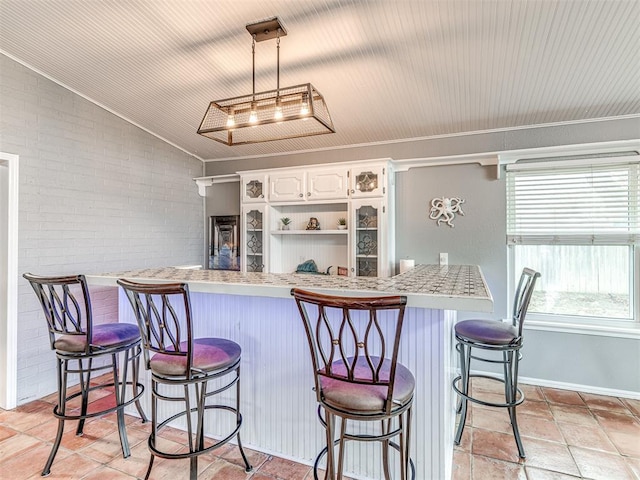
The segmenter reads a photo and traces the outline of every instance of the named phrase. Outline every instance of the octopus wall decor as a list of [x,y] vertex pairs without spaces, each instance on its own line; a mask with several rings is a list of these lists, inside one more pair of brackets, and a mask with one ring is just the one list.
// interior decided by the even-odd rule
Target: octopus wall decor
[[439,198],[434,198],[431,202],[431,206],[429,218],[433,220],[437,220],[437,224],[439,227],[441,222],[445,222],[448,225],[453,228],[454,226],[452,222],[455,218],[455,214],[465,215],[460,205],[465,202],[465,200],[457,197],[448,198],[444,197]]

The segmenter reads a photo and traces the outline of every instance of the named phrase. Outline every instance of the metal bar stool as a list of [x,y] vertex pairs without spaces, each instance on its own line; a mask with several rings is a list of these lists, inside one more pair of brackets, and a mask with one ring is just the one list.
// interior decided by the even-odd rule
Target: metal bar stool
[[[53,409],[53,414],[58,420],[57,434],[50,454],[42,472],[43,477],[48,475],[62,440],[65,420],[79,420],[75,435],[82,435],[86,419],[116,412],[123,457],[129,457],[130,451],[124,420],[124,408],[134,402],[143,422],[147,421],[139,401],[145,387],[138,382],[139,360],[141,353],[141,344],[139,330],[133,325],[117,323],[94,325],[89,291],[84,275],[45,277],[26,273],[22,276],[29,281],[41,305],[47,322],[51,347],[56,356],[58,400]],[[116,405],[97,411],[89,411],[90,395],[93,390],[113,387]],[[113,382],[96,385],[91,384],[93,372],[111,370]],[[71,394],[67,393],[69,374],[79,374],[79,392]],[[67,412],[68,402],[78,397],[82,400],[79,413]],[[132,367],[131,381],[127,381],[129,363]],[[124,356],[124,362],[119,363],[119,354]],[[127,394],[127,386],[131,387],[131,393]]]
[[[397,361],[404,316],[406,296],[380,297],[344,297],[319,294],[294,288],[291,292],[295,299],[306,331],[313,367],[319,417],[326,430],[326,446],[317,456],[314,466],[314,478],[318,480],[318,469],[321,458],[327,456],[326,479],[343,479],[344,445],[346,440],[382,442],[383,473],[387,480],[391,478],[389,447],[398,450],[400,459],[400,479],[406,480],[411,471],[411,478],[415,478],[415,468],[409,454],[410,446],[411,411],[415,387],[415,379],[411,372]],[[379,431],[363,433],[351,430],[358,422],[380,422]],[[341,419],[338,439],[334,440],[336,418]],[[339,445],[338,464],[336,469],[334,458],[334,446]],[[391,440],[398,437],[399,445]]]
[[[170,459],[190,458],[190,479],[195,480],[197,476],[197,457],[224,445],[235,437],[247,472],[253,471],[241,444],[240,431],[242,417],[240,413],[240,373],[241,347],[235,342],[221,338],[193,338],[193,324],[188,285],[183,283],[145,284],[120,279],[116,282],[123,288],[132,306],[141,333],[146,369],[151,371],[152,393],[152,430],[147,444],[151,455],[145,479],[149,479],[155,456]],[[156,443],[160,429],[183,417],[186,422],[189,452],[180,453],[163,451]],[[205,413],[212,410],[225,411],[233,413],[234,429],[220,440],[206,441],[204,433]],[[163,420],[159,420],[158,400],[185,404],[183,409]],[[235,386],[235,405],[207,404],[209,399]],[[208,391],[208,387],[213,384],[215,389]]]
[[[524,401],[524,394],[518,386],[518,368],[522,355],[520,351],[523,345],[523,324],[539,273],[526,267],[522,273],[516,290],[511,323],[492,320],[475,319],[458,322],[455,326],[456,348],[460,355],[461,374],[453,380],[453,389],[459,396],[458,411],[461,415],[454,441],[456,445],[460,443],[466,420],[468,401],[491,407],[499,407],[508,409],[511,424],[520,458],[525,458],[525,453],[520,436],[516,416],[516,407]],[[472,397],[469,390],[470,379],[476,377],[486,378],[504,383],[505,403],[491,402]],[[503,377],[479,374],[470,374],[472,359],[484,362],[503,365]],[[486,352],[497,352],[501,354],[501,359],[472,355],[473,348]]]

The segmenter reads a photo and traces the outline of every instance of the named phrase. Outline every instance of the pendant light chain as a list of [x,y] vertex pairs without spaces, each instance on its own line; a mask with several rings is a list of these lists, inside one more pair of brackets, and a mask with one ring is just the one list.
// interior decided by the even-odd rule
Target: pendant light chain
[[252,36],[252,73],[253,71],[252,80],[252,84],[253,88],[252,93],[252,98],[254,102],[255,100],[255,46],[256,36],[254,33]]
[[280,87],[280,80],[279,82],[280,76],[280,32],[281,32],[280,28],[278,28],[277,33],[277,84],[277,96],[279,96]]

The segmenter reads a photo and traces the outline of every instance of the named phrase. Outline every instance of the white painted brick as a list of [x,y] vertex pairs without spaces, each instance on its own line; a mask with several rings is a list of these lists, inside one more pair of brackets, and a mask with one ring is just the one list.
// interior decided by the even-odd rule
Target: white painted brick
[[[203,173],[202,163],[5,57],[0,56],[0,108],[3,112],[0,133],[0,149],[20,155],[19,270],[45,275],[105,272],[150,266],[199,263],[202,256],[202,201],[192,180]],[[51,392],[55,389],[55,361],[49,347],[47,331],[39,304],[27,282],[19,279],[19,350],[18,395],[20,404]],[[108,321],[117,311],[117,297],[111,292],[91,292],[97,321]]]

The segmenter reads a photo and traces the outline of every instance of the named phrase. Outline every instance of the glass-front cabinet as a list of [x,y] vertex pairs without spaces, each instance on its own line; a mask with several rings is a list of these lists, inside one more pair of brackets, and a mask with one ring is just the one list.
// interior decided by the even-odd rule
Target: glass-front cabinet
[[243,203],[250,203],[265,202],[267,193],[268,186],[267,182],[268,178],[266,174],[253,174],[242,176],[241,181],[241,199]]
[[382,200],[373,199],[352,202],[352,247],[351,271],[353,275],[370,277],[385,276],[389,274],[384,253],[385,234],[384,215],[386,214],[385,205]]
[[352,198],[379,197],[386,194],[386,167],[382,165],[363,165],[362,167],[352,168],[349,173],[350,179],[350,194]]
[[267,272],[267,244],[268,240],[267,225],[267,209],[266,205],[251,205],[243,208],[243,237],[244,247],[242,267],[242,272]]

